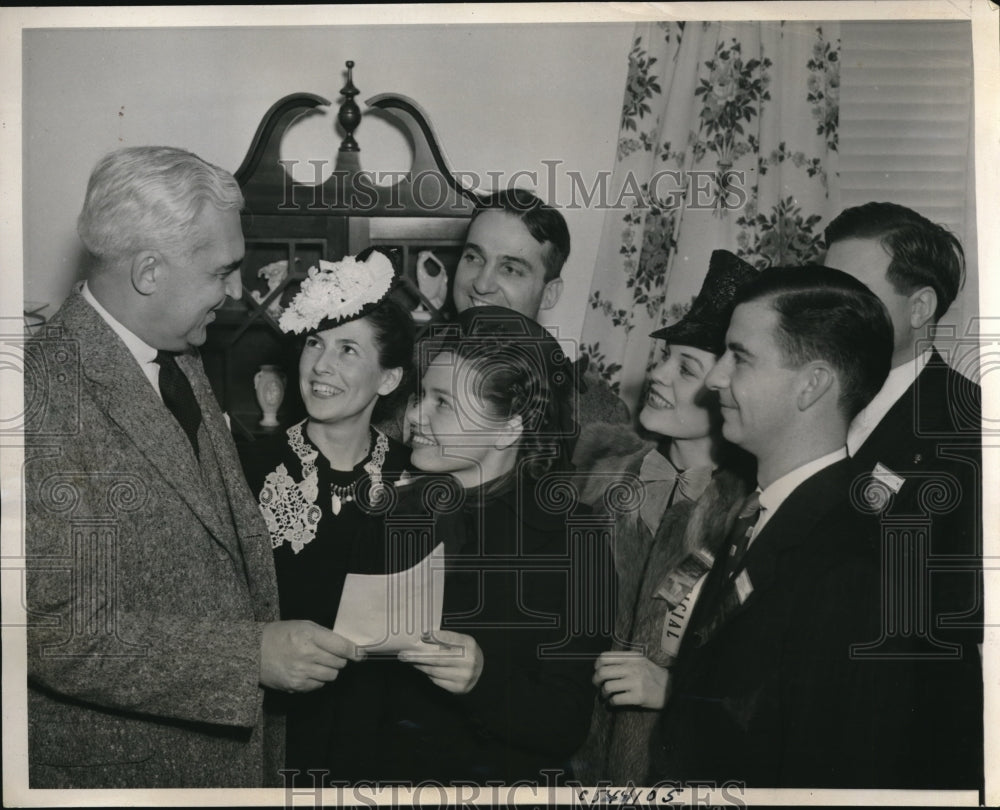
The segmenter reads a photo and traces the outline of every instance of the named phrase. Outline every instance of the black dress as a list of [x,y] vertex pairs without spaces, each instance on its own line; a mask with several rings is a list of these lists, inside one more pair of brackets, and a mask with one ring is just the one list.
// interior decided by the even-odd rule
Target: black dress
[[[283,433],[241,448],[241,458],[248,480],[271,532],[282,620],[307,619],[331,629],[334,625],[347,573],[386,573],[385,517],[393,492],[380,492],[379,486],[392,490],[409,465],[409,449],[372,428],[369,454],[351,471],[335,471],[306,435],[304,422]],[[293,769],[329,770],[331,781],[353,778],[361,762],[367,762],[378,742],[370,719],[377,715],[384,690],[384,665],[399,662],[348,663],[335,681],[315,691],[302,694],[268,694],[272,707],[286,713],[286,767]],[[312,777],[304,776],[296,784],[312,785]]]
[[391,669],[391,683],[380,705],[378,758],[370,764],[368,778],[383,781],[454,783],[527,782],[543,786],[572,777],[568,761],[587,735],[595,692],[591,680],[595,657],[611,646],[614,597],[614,569],[606,543],[590,510],[560,489],[510,475],[477,490],[458,491],[457,499],[443,495],[443,481],[426,476],[402,488],[393,519],[429,513],[433,521],[434,542],[444,541],[446,557],[443,628],[473,636],[482,651],[485,667],[472,690],[461,696],[442,689],[413,667]]
[[[589,509],[554,489],[546,499],[545,488],[530,478],[519,484],[513,474],[477,490],[461,490],[450,476],[423,476],[396,488],[384,516],[356,513],[345,503],[334,517],[328,493],[332,473],[319,455],[316,464],[322,510],[314,539],[296,549],[286,540],[275,550],[282,618],[307,618],[332,627],[346,572],[383,573],[411,565],[443,541],[446,563],[442,628],[473,636],[483,652],[484,668],[472,691],[458,696],[434,684],[425,674],[393,657],[372,656],[360,663],[349,662],[334,683],[305,695],[272,695],[288,712],[288,767],[302,770],[295,787],[314,785],[307,769],[326,770],[316,783],[508,783],[526,781],[542,785],[570,778],[569,759],[586,737],[595,693],[591,680],[595,657],[611,646],[615,574],[603,534]],[[294,437],[268,452],[261,447],[247,475],[263,502],[265,518],[276,511],[268,498],[290,503],[296,497],[277,485],[285,478],[303,480]],[[388,566],[386,548],[389,537],[409,536],[409,557],[395,546]],[[272,537],[301,534],[272,514]],[[384,471],[405,466],[406,450],[388,454]],[[301,502],[293,512],[307,525],[311,516]]]

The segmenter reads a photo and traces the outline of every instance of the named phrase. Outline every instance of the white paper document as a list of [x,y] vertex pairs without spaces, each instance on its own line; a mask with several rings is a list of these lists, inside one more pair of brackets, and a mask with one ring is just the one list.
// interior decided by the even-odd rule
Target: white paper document
[[411,568],[388,575],[347,574],[333,631],[372,652],[395,653],[405,649],[427,648],[421,639],[440,629],[444,586],[444,545],[440,542],[432,552]]

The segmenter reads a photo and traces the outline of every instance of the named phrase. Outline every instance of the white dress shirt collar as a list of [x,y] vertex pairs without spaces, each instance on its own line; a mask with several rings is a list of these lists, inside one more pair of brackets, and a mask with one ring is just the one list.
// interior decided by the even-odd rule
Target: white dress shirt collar
[[883,386],[873,399],[852,421],[848,431],[847,442],[848,454],[853,456],[885,417],[889,411],[915,381],[926,365],[933,350],[929,348],[915,358],[892,369]]
[[120,322],[97,301],[85,281],[80,290],[82,296],[120,338],[139,364],[144,374],[159,395],[159,367],[155,362],[157,350],[146,343]]
[[847,457],[846,447],[841,447],[836,450],[802,465],[787,473],[762,490],[758,490],[761,509],[760,515],[752,533],[750,543],[758,536],[765,525],[781,505],[799,485],[823,469]]

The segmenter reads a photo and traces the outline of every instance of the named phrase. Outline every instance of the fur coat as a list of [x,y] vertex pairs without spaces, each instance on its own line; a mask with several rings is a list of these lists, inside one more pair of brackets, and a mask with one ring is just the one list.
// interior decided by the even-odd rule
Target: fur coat
[[[719,468],[695,501],[681,499],[665,510],[654,534],[640,517],[635,494],[643,459],[657,447],[623,425],[598,424],[586,428],[581,435],[573,459],[579,473],[584,473],[582,500],[595,508],[615,515],[615,560],[618,577],[618,595],[614,650],[639,649],[658,666],[669,666],[671,659],[661,648],[661,636],[668,609],[666,601],[657,594],[665,577],[698,548],[714,552],[725,540],[749,488],[746,478],[727,468]],[[643,784],[648,774],[650,741],[660,712],[641,708],[609,707],[599,696],[594,709],[590,737],[573,762],[577,777],[586,785],[609,779],[612,785]]]

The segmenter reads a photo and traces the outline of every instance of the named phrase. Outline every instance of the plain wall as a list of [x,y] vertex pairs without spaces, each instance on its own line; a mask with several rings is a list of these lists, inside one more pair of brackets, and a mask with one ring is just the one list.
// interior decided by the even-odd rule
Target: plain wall
[[[263,28],[175,28],[27,29],[23,35],[23,132],[24,300],[50,304],[43,314],[51,316],[79,276],[82,254],[74,228],[89,172],[99,157],[118,146],[158,143],[185,147],[232,171],[240,165],[261,117],[276,100],[293,92],[314,92],[332,101],[330,109],[296,123],[285,138],[283,157],[302,161],[327,159],[331,168],[340,140],[334,120],[345,76],[344,61],[354,59],[358,102],[385,91],[410,96],[427,112],[452,170],[481,176],[480,191],[511,183],[535,189],[543,198],[565,206],[572,196],[570,174],[577,174],[586,189],[613,167],[628,56],[634,29],[631,23],[569,24],[417,25]],[[563,208],[573,240],[561,301],[539,318],[566,340],[580,339],[605,211],[594,207]],[[366,115],[357,131],[363,169],[381,172],[409,170],[409,148],[402,133],[376,117]],[[978,310],[973,227],[965,239],[970,258],[970,281],[946,320],[962,324]],[[312,182],[311,170],[295,174],[299,181]],[[861,23],[854,23],[842,31],[849,38]],[[692,280],[692,295],[701,282]]]
[[[90,171],[102,154],[125,145],[165,144],[187,148],[232,172],[240,165],[261,117],[277,99],[294,92],[313,92],[334,103],[327,113],[297,121],[282,144],[285,159],[333,159],[341,139],[333,127],[347,59],[354,60],[358,102],[385,91],[409,96],[427,112],[452,170],[483,176],[481,190],[506,185],[517,171],[537,172],[537,185],[523,175],[517,185],[533,188],[545,199],[570,197],[569,171],[579,172],[590,187],[595,176],[613,165],[633,24],[611,24],[258,28],[40,29],[24,31],[24,300],[48,302],[51,316],[80,274],[81,249],[74,229]],[[562,300],[540,319],[563,337],[579,338],[603,220],[602,210],[565,210],[573,242]],[[356,133],[365,170],[407,171],[410,150],[403,135],[385,122],[366,115]],[[559,160],[554,195],[545,161]],[[502,172],[500,183],[489,180],[486,172]]]

